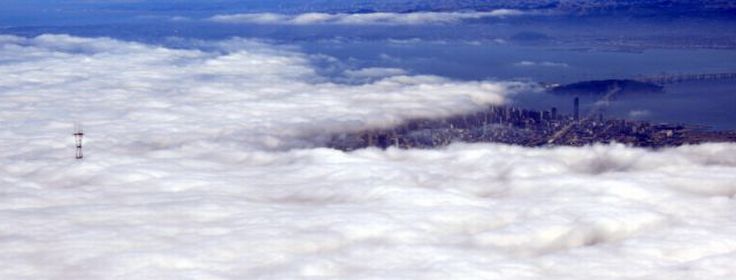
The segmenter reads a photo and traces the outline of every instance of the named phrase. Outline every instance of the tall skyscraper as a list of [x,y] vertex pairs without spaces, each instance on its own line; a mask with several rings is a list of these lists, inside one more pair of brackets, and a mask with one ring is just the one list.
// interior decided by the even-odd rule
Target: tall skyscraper
[[579,121],[579,98],[577,97],[575,97],[574,102],[574,119],[575,121]]

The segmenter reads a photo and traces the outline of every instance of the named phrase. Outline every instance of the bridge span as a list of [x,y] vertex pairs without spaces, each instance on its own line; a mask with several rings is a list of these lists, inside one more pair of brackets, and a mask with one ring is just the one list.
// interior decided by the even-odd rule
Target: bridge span
[[634,78],[634,80],[645,82],[653,83],[661,85],[678,83],[692,81],[720,80],[732,80],[736,79],[736,72],[729,73],[718,73],[696,74],[665,74],[659,75]]

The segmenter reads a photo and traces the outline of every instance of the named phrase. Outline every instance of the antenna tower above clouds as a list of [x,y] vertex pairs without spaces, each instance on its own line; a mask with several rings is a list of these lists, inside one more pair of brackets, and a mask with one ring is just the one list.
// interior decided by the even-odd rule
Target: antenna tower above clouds
[[84,134],[82,127],[79,123],[75,123],[73,137],[74,135],[76,146],[76,159],[78,159],[79,160],[83,158],[82,145],[83,138]]

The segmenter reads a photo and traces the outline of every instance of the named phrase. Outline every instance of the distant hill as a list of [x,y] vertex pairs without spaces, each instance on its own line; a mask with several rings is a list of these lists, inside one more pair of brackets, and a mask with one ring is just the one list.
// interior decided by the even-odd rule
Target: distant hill
[[645,94],[660,93],[664,92],[663,87],[656,84],[632,80],[625,80],[611,79],[609,80],[597,80],[580,82],[564,85],[551,87],[550,91],[555,94],[578,95],[604,95],[614,90],[616,95],[635,94]]

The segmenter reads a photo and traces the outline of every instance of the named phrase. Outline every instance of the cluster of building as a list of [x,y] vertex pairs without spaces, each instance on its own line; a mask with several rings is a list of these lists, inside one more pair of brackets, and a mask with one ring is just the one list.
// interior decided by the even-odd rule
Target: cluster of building
[[564,145],[579,146],[597,143],[623,143],[635,146],[655,148],[705,142],[736,142],[736,132],[716,132],[682,125],[652,124],[647,122],[615,119],[604,119],[602,114],[580,117],[579,100],[575,98],[573,115],[559,114],[556,108],[543,111],[529,110],[505,106],[492,106],[480,112],[437,119],[421,119],[411,120],[392,128],[371,130],[344,134],[334,135],[326,146],[346,151],[369,147],[387,148],[392,146],[402,148],[433,148],[447,145],[453,142],[493,142],[529,146]]

